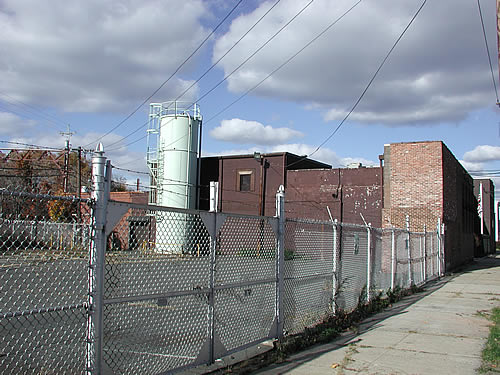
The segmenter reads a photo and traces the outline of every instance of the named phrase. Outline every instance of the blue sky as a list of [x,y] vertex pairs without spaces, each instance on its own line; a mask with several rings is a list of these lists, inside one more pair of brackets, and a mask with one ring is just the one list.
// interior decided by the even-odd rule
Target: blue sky
[[[101,139],[159,87],[194,50],[237,2],[224,0],[130,0],[96,1],[56,0],[48,2],[29,0],[0,0],[0,140],[62,148],[65,139],[59,134],[69,123],[73,132],[71,145],[92,148],[101,140],[113,165],[145,172],[146,127],[127,137],[147,122],[148,105],[143,106],[129,120]],[[302,48],[357,2],[352,0],[282,0],[215,67],[181,99],[191,101],[198,100],[204,118],[203,153],[207,155],[250,152],[288,151],[303,155],[312,153],[338,125],[345,113],[352,107],[384,57],[422,3],[418,1],[363,0],[348,14],[301,53],[240,101],[212,120],[208,120],[259,82]],[[476,1],[429,0],[393,52],[356,109],[334,137],[311,157],[337,166],[343,166],[353,161],[376,165],[385,143],[442,139],[468,170],[500,170],[500,120]],[[193,83],[272,7],[277,1],[244,0],[207,42],[151,100],[157,102],[172,100]],[[496,79],[498,85],[495,0],[480,0]],[[202,97],[300,12],[305,9],[268,44],[209,95]],[[125,178],[135,179],[134,174],[126,174]],[[14,144],[2,143],[0,147],[10,147]]]

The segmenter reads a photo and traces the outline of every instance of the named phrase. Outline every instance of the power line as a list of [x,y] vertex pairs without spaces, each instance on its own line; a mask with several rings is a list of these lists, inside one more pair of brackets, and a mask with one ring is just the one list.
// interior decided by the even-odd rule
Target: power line
[[211,121],[218,116],[245,97],[251,92],[257,88],[273,75],[289,63],[318,39],[322,36],[336,24],[356,7],[363,0],[360,0],[356,3],[344,13],[330,24],[321,32],[312,39],[305,45],[299,50],[289,58],[270,73],[263,79],[258,83],[244,93],[234,101],[211,117],[205,121],[205,124]]
[[[176,101],[184,95],[197,83],[203,78],[233,49],[262,21],[281,0],[277,0],[239,39],[214,63],[192,84],[174,100]],[[219,86],[247,62],[254,56],[272,40],[315,0],[310,0],[310,2],[297,14],[258,49],[244,61],[232,72],[226,76],[206,93],[198,100],[200,100],[207,96]],[[120,140],[113,143],[107,146],[114,145],[136,133],[150,122],[148,121],[136,129]],[[127,146],[138,142],[147,137],[144,136],[126,145]],[[195,104],[197,102],[193,102],[191,105]]]
[[[289,63],[312,44],[315,42],[346,16],[356,7],[360,4],[362,0],[359,0],[351,7],[340,16],[337,18],[299,50],[276,68],[257,84],[248,90],[237,99],[224,108],[216,114],[204,122],[205,124],[211,121],[225,111],[242,99],[258,87],[273,75]],[[126,147],[138,142],[146,137],[148,135],[144,135],[138,139],[129,143],[114,149],[109,150],[107,151],[112,151],[117,150],[123,147]],[[188,136],[188,132],[182,137],[169,144],[170,145],[174,143],[183,138]],[[137,132],[140,128],[137,128],[133,133],[129,134],[129,136]],[[149,123],[148,122],[141,126],[141,128]],[[111,145],[118,143],[116,142]]]
[[202,79],[228,54],[258,25],[278,4],[282,0],[276,0],[274,4],[250,27],[223,55],[214,63],[194,82],[175,99],[176,101],[186,94],[190,89]]
[[100,140],[108,135],[115,130],[129,119],[145,104],[157,93],[174,77],[177,73],[200,49],[235,10],[242,2],[244,0],[239,0],[233,8],[229,12],[217,25],[189,56],[184,60],[164,82],[150,95],[126,117],[106,133],[94,141],[83,147],[87,147],[90,145]]
[[[50,126],[55,126],[56,130],[60,130],[60,126],[62,125],[66,126],[67,124],[61,120],[51,115],[44,112],[40,109],[34,106],[25,103],[10,96],[10,95],[0,92],[0,96],[1,95],[5,97],[10,98],[10,100],[4,99],[0,99],[5,102],[12,106],[16,107],[27,112],[32,115],[40,117],[44,120],[52,124],[54,124]],[[27,118],[27,117],[3,106],[3,108],[9,111],[20,115],[23,117]],[[22,106],[29,108],[27,109],[23,108]]]
[[199,98],[198,97],[197,103],[203,99],[211,93],[231,76],[245,64],[258,53],[266,46],[279,34],[287,27],[301,14],[311,5],[314,0],[310,0],[306,5],[272,36],[263,44],[241,63],[230,73],[227,75],[220,81],[208,91]]
[[[8,112],[6,113],[12,113],[23,118],[28,120],[32,120],[32,116],[29,116],[23,113],[8,107],[4,105],[0,104],[0,108],[6,111]],[[59,130],[61,129],[54,126],[49,123],[46,124],[57,130]],[[6,101],[6,102],[12,106],[13,104]],[[4,100],[2,99],[0,99],[0,100]]]
[[[190,104],[193,105],[197,102],[202,100],[210,94],[252,58],[258,53],[290,24],[303,12],[311,5],[314,0],[310,0],[307,4],[284,25],[263,44],[241,63],[235,69],[199,98],[197,101]],[[215,64],[213,64],[195,83],[200,81],[206,74],[242,40],[278,3],[278,1],[243,35]],[[131,133],[126,136],[122,140],[134,134],[148,124],[149,122],[145,123]],[[146,135],[125,145],[128,146],[138,142],[146,137]],[[179,96],[178,96],[176,100],[186,93],[192,86],[191,86]],[[113,145],[121,141],[117,141],[110,145]],[[227,109],[226,107],[223,111]],[[106,133],[103,137],[107,135]]]
[[149,173],[148,172],[144,172],[132,170],[115,166],[116,165],[112,165],[112,168],[119,170],[120,170],[132,173],[147,175],[149,175]]
[[64,149],[59,148],[55,148],[46,146],[42,146],[31,144],[24,143],[11,141],[1,140],[0,139],[0,143],[4,143],[20,145],[37,148],[41,150],[49,150],[64,151]]
[[492,80],[495,92],[496,98],[496,104],[500,106],[499,98],[496,84],[494,75],[493,70],[490,53],[484,23],[482,12],[479,0],[477,0],[477,2],[482,28],[485,44],[486,49],[491,73]]
[[345,122],[355,110],[371,86],[380,71],[399,42],[405,34],[425,5],[428,0],[424,0],[410,21],[396,40],[373,75],[359,97],[354,104],[350,110],[335,129],[312,153],[294,162],[287,166],[288,167],[295,164],[308,157],[310,157],[320,150],[339,130]]

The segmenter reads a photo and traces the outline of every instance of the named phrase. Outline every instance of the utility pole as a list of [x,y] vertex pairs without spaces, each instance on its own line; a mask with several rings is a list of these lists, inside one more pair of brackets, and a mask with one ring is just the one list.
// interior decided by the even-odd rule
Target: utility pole
[[[82,147],[81,149],[81,146],[77,148],[78,154],[78,198],[81,199],[82,182],[82,178],[81,167],[82,166],[81,161]],[[80,223],[81,221],[81,202],[79,199],[78,206],[78,219]]]
[[65,147],[64,168],[64,180],[63,187],[64,193],[68,193],[69,187],[69,160],[70,144],[70,140],[71,136],[75,133],[70,131],[70,126],[68,123],[67,127],[67,131],[65,132],[60,132],[61,135],[67,137],[65,143]]

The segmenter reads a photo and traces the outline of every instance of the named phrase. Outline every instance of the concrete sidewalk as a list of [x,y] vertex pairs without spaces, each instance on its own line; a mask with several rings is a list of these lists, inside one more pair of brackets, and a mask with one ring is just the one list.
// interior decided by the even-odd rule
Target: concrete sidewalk
[[358,333],[348,332],[332,343],[315,347],[292,356],[284,363],[259,370],[258,374],[388,374],[474,374],[481,364],[481,352],[489,332],[489,321],[480,314],[500,305],[500,254],[495,257],[478,259],[462,272],[442,279],[426,287],[426,291],[406,298],[389,309],[366,320],[360,325]]

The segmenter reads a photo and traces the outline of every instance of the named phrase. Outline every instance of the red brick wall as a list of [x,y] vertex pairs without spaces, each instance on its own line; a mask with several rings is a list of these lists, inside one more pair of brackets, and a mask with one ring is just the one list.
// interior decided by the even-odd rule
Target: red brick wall
[[425,224],[428,231],[436,230],[438,219],[445,224],[446,231],[444,241],[446,270],[452,269],[472,259],[474,250],[473,243],[473,229],[470,224],[471,208],[472,179],[447,147],[440,141],[430,142],[398,143],[386,146],[384,154],[384,206],[382,213],[383,227],[392,227],[405,228],[406,215],[410,216],[410,231],[423,231]]
[[401,229],[406,227],[406,215],[410,215],[410,231],[423,231],[424,223],[429,231],[436,227],[438,218],[442,216],[443,208],[443,180],[442,157],[442,142],[419,142],[417,143],[399,143],[390,145],[390,155],[386,152],[384,158],[384,164],[386,169],[385,180],[391,179],[383,182],[389,190],[386,195],[383,212],[383,227],[389,227],[394,226]]

